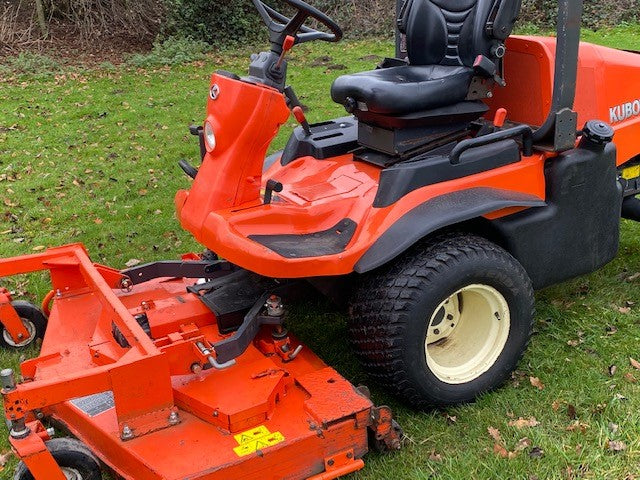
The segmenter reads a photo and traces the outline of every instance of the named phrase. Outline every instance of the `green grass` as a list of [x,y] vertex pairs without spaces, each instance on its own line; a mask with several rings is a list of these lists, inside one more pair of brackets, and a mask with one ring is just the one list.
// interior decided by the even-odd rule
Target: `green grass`
[[[182,252],[201,249],[181,230],[173,215],[173,193],[190,184],[175,164],[181,158],[196,159],[198,147],[186,127],[203,119],[210,71],[221,68],[242,73],[247,66],[246,54],[228,54],[223,57],[210,55],[200,62],[168,68],[138,69],[111,66],[91,71],[76,68],[37,74],[10,73],[17,69],[9,67],[0,82],[0,256],[4,257],[71,242],[84,242],[95,260],[120,268],[131,258],[147,261],[177,257]],[[390,403],[410,439],[404,451],[390,456],[368,455],[366,468],[352,479],[522,479],[571,478],[622,479],[640,474],[640,386],[632,381],[640,376],[629,364],[629,357],[640,358],[640,279],[632,280],[640,268],[639,225],[623,221],[621,251],[617,259],[601,271],[537,294],[536,331],[530,348],[513,379],[501,390],[484,396],[475,404],[443,411],[415,412],[371,385],[376,403]],[[383,56],[392,54],[391,44],[365,41],[335,45],[321,44],[298,48],[291,57],[289,78],[314,121],[342,115],[343,109],[328,99],[331,81],[342,73],[367,69],[377,62],[370,55]],[[295,306],[291,326],[312,349],[356,384],[367,382],[345,342],[346,320],[344,314],[323,303]],[[640,48],[639,27],[629,26],[585,35],[588,40],[625,48]],[[7,280],[2,284],[32,300],[41,299],[47,290],[46,278],[38,275]],[[528,438],[532,444],[510,460],[495,453],[488,427],[498,428],[507,449],[513,451],[520,438]],[[520,430],[507,424],[513,418],[534,416],[541,424]],[[628,448],[617,455],[607,450],[607,440],[622,440]],[[0,365],[18,365],[19,355],[1,351]],[[282,147],[291,130],[292,122],[279,135],[271,149]],[[0,479],[10,479],[15,464],[12,460],[0,474]],[[528,377],[537,377],[546,385],[542,391],[531,385]],[[0,454],[7,449],[6,430],[0,430]],[[540,459],[529,456],[532,446],[540,447],[545,453]],[[585,425],[584,429],[566,430],[575,420]],[[611,364],[618,368],[613,376],[608,375]],[[622,309],[630,301],[630,311]]]

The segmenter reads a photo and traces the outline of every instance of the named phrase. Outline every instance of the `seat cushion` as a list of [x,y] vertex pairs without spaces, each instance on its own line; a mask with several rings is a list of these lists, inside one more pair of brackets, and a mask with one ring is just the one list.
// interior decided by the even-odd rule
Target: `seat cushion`
[[374,113],[397,115],[432,109],[457,103],[463,101],[467,96],[474,72],[472,68],[461,66],[425,65],[427,66],[400,66],[342,76],[335,81],[332,87],[332,97],[335,102],[345,105],[350,97],[358,102],[357,109]]

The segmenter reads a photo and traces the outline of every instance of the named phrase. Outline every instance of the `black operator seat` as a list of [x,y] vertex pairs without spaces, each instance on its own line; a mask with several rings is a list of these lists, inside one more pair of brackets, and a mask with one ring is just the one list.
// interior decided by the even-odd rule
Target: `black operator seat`
[[468,102],[477,101],[479,108],[476,119],[483,115],[483,105],[478,101],[488,97],[496,81],[501,82],[501,60],[505,52],[504,42],[510,34],[521,7],[521,0],[406,0],[398,20],[400,31],[406,34],[407,62],[388,62],[376,70],[342,76],[335,81],[332,87],[332,99],[365,122],[377,124],[376,118],[387,117],[407,118],[408,126],[420,121],[422,111],[427,117],[432,115],[431,109],[446,113],[447,107],[451,107],[449,115],[456,115],[462,101],[467,107],[462,110],[469,116]]

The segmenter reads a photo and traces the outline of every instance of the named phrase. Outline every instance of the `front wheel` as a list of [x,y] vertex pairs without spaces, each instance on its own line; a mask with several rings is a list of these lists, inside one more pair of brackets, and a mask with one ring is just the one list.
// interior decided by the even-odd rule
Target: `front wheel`
[[373,378],[418,408],[434,405],[452,405],[473,401],[477,396],[500,386],[517,366],[529,342],[534,314],[534,297],[531,282],[523,267],[506,251],[492,242],[474,235],[457,234],[436,238],[420,245],[383,270],[367,276],[353,298],[351,309],[350,336],[358,356],[366,369]]
[[23,349],[33,344],[38,338],[43,339],[48,321],[43,311],[31,303],[26,301],[16,300],[11,304],[22,321],[29,334],[28,338],[21,339],[20,341],[15,341],[4,327],[0,324],[1,331],[0,338],[0,346],[13,349]]
[[[77,440],[69,438],[56,438],[46,442],[46,446],[61,469],[67,480],[102,480],[100,464],[98,460],[88,448],[81,442]],[[34,480],[33,476],[23,462],[20,461],[14,475],[14,480]]]

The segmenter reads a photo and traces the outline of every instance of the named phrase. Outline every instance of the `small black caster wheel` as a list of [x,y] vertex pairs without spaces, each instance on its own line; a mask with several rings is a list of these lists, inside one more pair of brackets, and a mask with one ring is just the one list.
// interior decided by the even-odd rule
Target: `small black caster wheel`
[[29,333],[29,337],[17,342],[13,339],[7,330],[2,325],[2,333],[0,336],[0,346],[13,349],[23,349],[33,344],[38,338],[43,339],[47,325],[47,318],[41,310],[30,302],[22,301],[12,301],[12,305]]
[[[67,480],[101,480],[102,476],[99,461],[87,447],[81,442],[77,440],[69,438],[56,438],[46,442],[47,447],[65,475]],[[33,476],[23,462],[19,462],[14,475],[14,480],[34,480]]]

